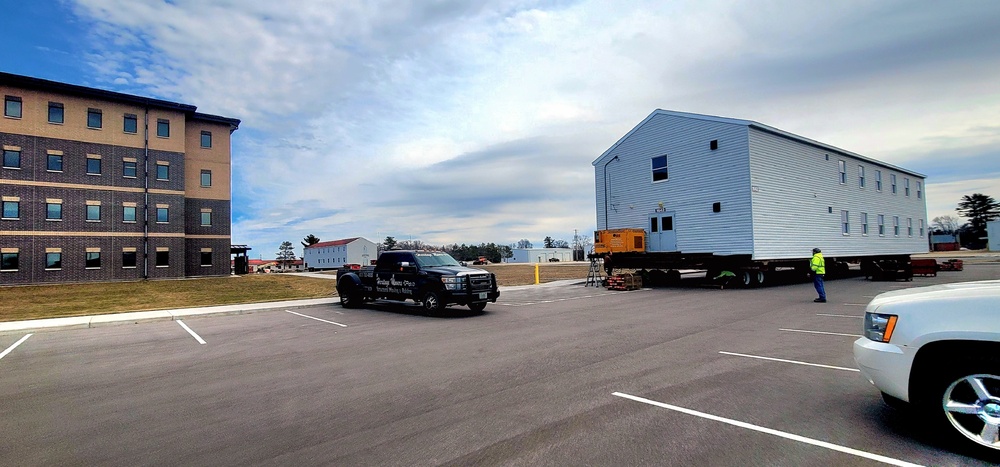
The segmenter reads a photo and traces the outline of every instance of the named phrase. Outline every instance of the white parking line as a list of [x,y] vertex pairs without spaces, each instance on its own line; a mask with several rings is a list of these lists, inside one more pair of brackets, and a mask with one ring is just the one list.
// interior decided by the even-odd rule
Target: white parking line
[[0,359],[4,358],[7,355],[34,334],[27,334],[19,340],[13,344],[1,353],[0,354]]
[[920,464],[915,464],[892,458],[830,443],[751,424],[706,413],[667,404],[615,391],[612,395],[654,406],[720,422],[755,431],[836,451],[892,465],[903,467],[921,467]]
[[855,372],[859,372],[860,370],[852,368],[841,367],[790,360],[744,354],[723,351],[719,351],[720,354],[743,357],[750,358],[794,364],[817,367],[832,369]]
[[284,310],[288,313],[307,318],[319,321],[326,323],[335,325],[346,328],[348,326],[343,324],[314,317],[295,312],[287,310]]
[[176,322],[192,336],[202,345],[207,343],[197,334],[191,329],[181,320],[177,320]]
[[865,307],[868,305],[866,304],[847,303],[845,303],[844,306],[854,306]]
[[778,330],[783,331],[794,332],[807,333],[827,335],[832,335],[852,337],[863,337],[860,335],[850,334],[829,332],[806,330],[791,329],[781,328]]
[[833,317],[852,318],[858,319],[862,319],[865,317],[863,316],[853,315],[849,315],[829,314],[817,313],[817,316]]

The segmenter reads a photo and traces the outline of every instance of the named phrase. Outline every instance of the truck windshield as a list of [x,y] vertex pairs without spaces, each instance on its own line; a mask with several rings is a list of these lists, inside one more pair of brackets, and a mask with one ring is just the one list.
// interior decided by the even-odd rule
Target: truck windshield
[[415,255],[418,264],[422,267],[458,266],[461,265],[451,256],[445,253],[419,253]]

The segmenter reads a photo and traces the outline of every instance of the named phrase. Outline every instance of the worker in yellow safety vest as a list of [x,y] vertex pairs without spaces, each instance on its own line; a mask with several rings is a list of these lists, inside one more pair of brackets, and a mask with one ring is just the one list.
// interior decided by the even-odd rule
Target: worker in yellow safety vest
[[813,255],[810,263],[810,267],[812,271],[814,282],[814,286],[819,296],[814,302],[821,303],[827,302],[824,284],[825,268],[825,261],[819,248],[812,249]]

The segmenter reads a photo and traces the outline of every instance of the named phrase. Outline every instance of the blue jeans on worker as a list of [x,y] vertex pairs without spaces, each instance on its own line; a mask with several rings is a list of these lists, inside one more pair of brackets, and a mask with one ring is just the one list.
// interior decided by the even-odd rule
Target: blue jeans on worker
[[824,284],[824,275],[818,274],[814,274],[814,285],[816,290],[818,294],[818,298],[823,301],[826,301],[826,296]]

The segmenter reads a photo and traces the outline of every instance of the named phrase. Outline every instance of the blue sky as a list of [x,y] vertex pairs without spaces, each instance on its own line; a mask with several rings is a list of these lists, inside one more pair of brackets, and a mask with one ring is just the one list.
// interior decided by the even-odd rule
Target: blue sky
[[593,160],[656,108],[753,120],[928,175],[927,188],[928,218],[952,214],[961,195],[981,192],[1000,199],[1000,10],[996,1],[648,1],[614,2],[581,0],[383,1],[101,0],[24,1],[0,0],[6,39],[0,42],[0,69],[7,72],[193,104],[204,112],[242,119],[233,144],[233,243],[251,245],[254,257],[273,257],[283,239],[297,243],[311,233],[325,240],[362,236],[378,241],[388,236],[434,244],[529,241],[539,245],[545,236],[570,240],[575,230],[590,235],[596,224]]

